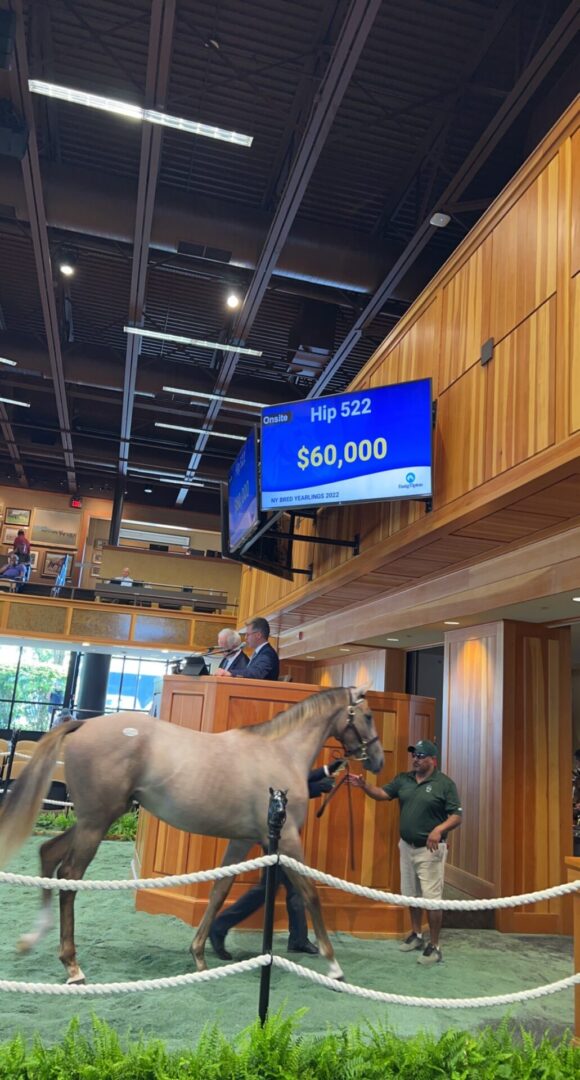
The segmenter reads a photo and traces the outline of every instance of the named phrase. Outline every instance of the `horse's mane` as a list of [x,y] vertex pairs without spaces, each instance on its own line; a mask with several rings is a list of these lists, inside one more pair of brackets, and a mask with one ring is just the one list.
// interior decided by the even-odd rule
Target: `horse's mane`
[[343,688],[333,688],[313,695],[295,704],[269,721],[245,727],[241,730],[250,735],[255,735],[271,740],[283,737],[289,731],[294,731],[307,725],[310,721],[321,718],[327,709],[332,697],[350,693]]

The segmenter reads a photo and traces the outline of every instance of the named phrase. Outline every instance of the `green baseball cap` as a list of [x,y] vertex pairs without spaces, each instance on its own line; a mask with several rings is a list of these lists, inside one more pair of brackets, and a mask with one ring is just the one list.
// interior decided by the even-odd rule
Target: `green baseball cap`
[[415,753],[427,756],[438,757],[438,748],[432,741],[425,739],[419,741],[414,745],[408,746],[408,750],[411,754]]

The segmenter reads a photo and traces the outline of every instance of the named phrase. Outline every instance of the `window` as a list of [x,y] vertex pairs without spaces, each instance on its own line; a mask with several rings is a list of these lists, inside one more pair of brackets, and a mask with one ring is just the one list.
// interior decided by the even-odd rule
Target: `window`
[[149,711],[153,701],[153,695],[159,682],[169,670],[169,663],[165,661],[123,656],[112,656],[107,691],[106,712],[114,712],[124,710],[136,710]]
[[46,648],[36,648],[4,646],[0,666],[0,727],[41,731],[48,730],[55,710],[63,703],[71,652]]

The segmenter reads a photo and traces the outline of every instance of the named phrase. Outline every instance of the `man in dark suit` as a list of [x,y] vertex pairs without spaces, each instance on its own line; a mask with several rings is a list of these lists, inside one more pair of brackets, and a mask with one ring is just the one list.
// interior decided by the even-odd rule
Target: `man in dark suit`
[[246,644],[253,649],[253,654],[244,670],[233,672],[220,670],[215,674],[224,675],[233,675],[237,677],[277,681],[279,674],[279,660],[276,652],[269,643],[270,629],[269,624],[266,619],[258,617],[249,622],[246,632]]
[[221,629],[218,635],[218,650],[223,653],[223,658],[219,665],[219,670],[229,672],[233,675],[237,676],[248,666],[248,658],[242,650],[241,635],[231,628]]
[[[215,953],[220,959],[231,960],[232,956],[225,947],[225,938],[230,929],[248,918],[264,904],[266,888],[266,872],[264,869],[261,879],[228,908],[221,912],[211,925],[209,939]],[[281,885],[285,886],[289,929],[288,952],[318,954],[318,947],[308,939],[308,928],[304,903],[301,894],[280,865],[277,869],[276,890]],[[345,759],[340,759],[318,769],[312,770],[308,777],[309,797],[314,798],[331,790],[335,783],[334,775],[344,767]]]

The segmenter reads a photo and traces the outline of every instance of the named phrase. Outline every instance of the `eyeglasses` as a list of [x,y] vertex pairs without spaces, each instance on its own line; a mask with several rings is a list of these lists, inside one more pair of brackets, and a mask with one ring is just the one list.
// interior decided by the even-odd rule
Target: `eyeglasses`
[[424,759],[428,757],[429,755],[422,753],[414,753],[413,752],[412,757],[416,759]]

